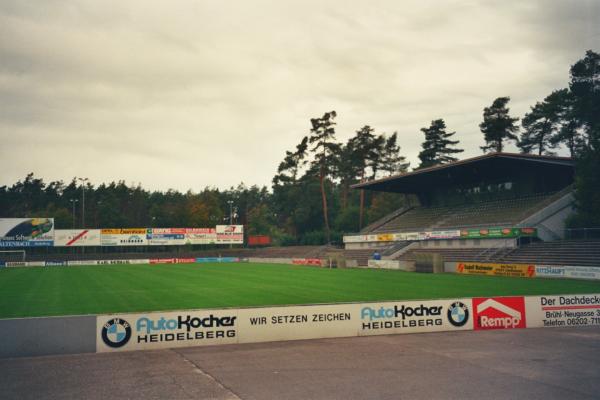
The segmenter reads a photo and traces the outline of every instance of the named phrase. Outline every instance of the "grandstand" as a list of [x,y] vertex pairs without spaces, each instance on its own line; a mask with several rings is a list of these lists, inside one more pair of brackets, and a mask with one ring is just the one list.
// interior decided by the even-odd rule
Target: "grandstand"
[[[600,240],[565,241],[565,220],[573,211],[574,202],[573,189],[574,164],[571,158],[503,153],[493,153],[482,156],[414,171],[395,176],[354,185],[355,189],[401,193],[418,199],[418,204],[404,204],[396,211],[369,225],[359,233],[345,236],[345,256],[364,266],[376,249],[386,259],[413,262],[418,253],[440,253],[445,261],[485,261],[563,265],[600,266]],[[518,228],[526,228],[535,233],[532,237],[522,237],[518,235],[488,234],[492,231],[509,233]],[[402,234],[409,232],[413,237],[424,236],[417,240],[406,240]],[[426,237],[425,232],[435,232],[432,238]]]

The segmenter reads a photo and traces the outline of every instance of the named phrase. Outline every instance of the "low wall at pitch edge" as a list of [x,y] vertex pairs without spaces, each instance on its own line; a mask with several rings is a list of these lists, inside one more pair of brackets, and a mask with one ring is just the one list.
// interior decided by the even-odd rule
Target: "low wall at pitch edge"
[[103,265],[128,264],[167,264],[220,263],[245,262],[303,265],[322,266],[329,266],[328,260],[315,258],[249,258],[227,257],[203,257],[201,258],[163,258],[141,259],[125,259],[103,260],[88,260],[66,261],[40,261],[30,262],[26,261],[10,262],[0,261],[0,267],[7,267],[11,268],[18,267],[49,267],[72,266]]
[[444,272],[473,275],[504,276],[532,278],[548,278],[600,280],[600,267],[578,266],[542,265],[532,264],[506,263],[460,262],[444,262]]
[[0,320],[0,357],[36,356],[41,355],[146,350],[196,346],[361,336],[433,332],[578,326],[600,326],[600,294],[583,295],[523,296],[337,304],[230,309],[190,310],[141,313],[119,313],[107,315],[89,316],[12,319]]

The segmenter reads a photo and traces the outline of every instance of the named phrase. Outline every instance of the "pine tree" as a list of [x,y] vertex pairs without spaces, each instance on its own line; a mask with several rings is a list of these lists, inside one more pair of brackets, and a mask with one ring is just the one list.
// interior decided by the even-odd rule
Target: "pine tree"
[[484,108],[483,121],[479,126],[483,134],[486,145],[480,148],[485,152],[489,151],[502,152],[503,148],[503,142],[506,140],[518,141],[518,137],[515,134],[518,130],[517,122],[519,118],[511,118],[509,115],[509,109],[507,105],[511,97],[500,97],[494,100],[493,104],[489,107]]
[[425,135],[425,140],[422,144],[423,149],[418,156],[421,162],[418,168],[423,168],[455,161],[458,159],[450,155],[465,151],[462,149],[451,148],[448,146],[454,146],[458,144],[458,140],[454,141],[449,139],[457,132],[446,133],[446,124],[443,119],[432,120],[430,128],[421,128],[421,130]]
[[561,144],[565,146],[569,149],[571,157],[575,157],[580,154],[585,146],[585,139],[583,134],[584,130],[581,122],[577,117],[575,107],[575,98],[569,89],[562,89],[553,93],[558,106],[557,112],[558,126],[557,130],[550,139],[551,145],[557,145]]
[[273,183],[277,185],[281,183],[295,183],[297,180],[299,171],[306,163],[306,153],[308,145],[308,137],[304,137],[301,142],[301,143],[296,146],[296,150],[294,152],[286,151],[286,155],[283,161],[279,164],[277,172],[278,172],[273,179]]
[[584,126],[588,137],[587,140],[589,145],[599,142],[600,136],[600,54],[588,49],[584,58],[575,63],[570,70],[571,79],[569,86],[574,98],[574,113]]
[[406,172],[410,164],[409,162],[406,162],[406,158],[400,155],[400,147],[397,143],[397,132],[394,132],[392,135],[385,139],[385,142],[382,148],[382,154],[381,154],[379,170],[386,172],[388,176],[404,172]]
[[555,91],[544,99],[542,102],[538,102],[532,107],[530,112],[526,113],[522,121],[522,125],[524,130],[521,135],[518,146],[523,152],[528,153],[537,148],[538,155],[546,154],[553,155],[554,153],[548,150],[554,148],[558,145],[557,141],[552,138],[559,133],[561,127],[563,106],[564,98],[567,94],[567,89]]
[[311,135],[308,142],[314,146],[310,149],[314,154],[314,159],[311,166],[313,170],[317,170],[320,184],[324,220],[326,233],[327,243],[331,242],[331,234],[328,213],[328,206],[325,188],[325,179],[330,176],[333,167],[336,163],[336,158],[340,150],[340,146],[335,140],[335,124],[334,120],[337,114],[334,110],[325,114],[320,118],[311,119]]

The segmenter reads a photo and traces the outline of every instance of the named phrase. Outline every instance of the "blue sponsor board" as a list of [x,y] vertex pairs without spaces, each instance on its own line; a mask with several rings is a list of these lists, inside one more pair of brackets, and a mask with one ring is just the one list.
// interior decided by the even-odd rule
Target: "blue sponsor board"
[[0,261],[0,268],[5,267],[6,266],[5,261]]
[[46,261],[45,264],[46,267],[53,266],[66,266],[67,264],[67,262],[65,261]]
[[178,240],[182,240],[186,239],[184,234],[164,233],[166,234],[161,233],[159,234],[153,233],[149,233],[147,234],[147,238],[148,240],[157,239],[163,239]]
[[235,262],[239,262],[239,258],[235,257],[206,257],[202,258],[196,258],[196,263],[204,263],[213,262],[220,263]]

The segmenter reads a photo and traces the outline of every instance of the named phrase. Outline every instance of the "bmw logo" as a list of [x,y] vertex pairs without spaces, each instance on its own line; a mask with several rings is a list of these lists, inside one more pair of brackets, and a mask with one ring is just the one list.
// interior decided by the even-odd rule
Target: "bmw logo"
[[122,319],[118,318],[114,318],[105,323],[102,328],[101,335],[104,342],[107,346],[114,348],[119,348],[125,345],[129,340],[131,336],[131,328],[130,324],[126,321]]
[[460,327],[464,326],[467,322],[469,318],[469,310],[467,306],[461,302],[457,301],[452,303],[448,309],[447,316],[448,320],[452,325],[456,327]]

